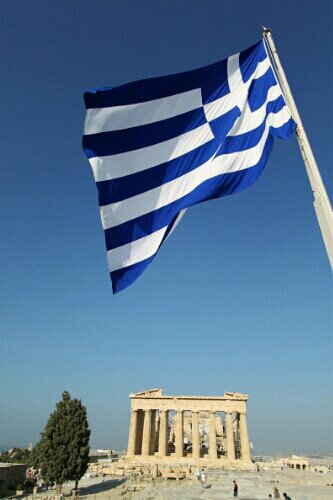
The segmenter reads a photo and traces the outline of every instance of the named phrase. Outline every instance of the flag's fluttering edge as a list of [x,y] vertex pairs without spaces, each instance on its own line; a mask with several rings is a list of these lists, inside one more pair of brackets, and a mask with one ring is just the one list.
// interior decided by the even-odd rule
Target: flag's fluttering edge
[[111,88],[104,88],[88,91],[84,96],[87,111],[84,129],[83,147],[92,168],[98,190],[100,210],[107,248],[107,257],[114,293],[124,289],[136,280],[155,256],[161,245],[180,219],[185,209],[203,201],[235,193],[252,185],[262,172],[271,151],[274,137],[285,139],[293,132],[295,125],[275,77],[263,41],[220,62],[195,70],[173,75],[142,80]]

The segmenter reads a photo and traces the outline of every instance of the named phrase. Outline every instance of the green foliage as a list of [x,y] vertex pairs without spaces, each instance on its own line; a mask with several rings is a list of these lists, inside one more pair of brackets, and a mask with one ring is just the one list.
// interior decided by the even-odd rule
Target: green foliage
[[53,482],[60,484],[69,480],[79,481],[86,471],[89,457],[89,442],[90,432],[88,425],[86,409],[78,399],[72,399],[69,393],[66,390],[62,395],[62,399],[56,406],[56,410],[51,414],[43,432],[42,432],[40,441],[34,449],[34,465],[40,467],[44,479],[48,482]]
[[32,455],[30,451],[26,449],[16,448],[14,448],[10,451],[6,451],[0,454],[0,462],[9,463],[18,463],[27,464],[29,467],[31,464],[31,457]]
[[30,458],[31,464],[31,465],[33,468],[38,469],[40,468],[40,442],[38,442],[33,449],[31,455],[31,460]]
[[22,484],[18,484],[16,487],[16,491],[22,491],[23,489],[23,485]]

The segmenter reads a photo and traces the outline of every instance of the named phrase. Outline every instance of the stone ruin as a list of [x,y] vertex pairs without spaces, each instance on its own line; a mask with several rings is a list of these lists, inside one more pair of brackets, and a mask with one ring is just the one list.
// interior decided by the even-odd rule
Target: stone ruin
[[165,396],[160,388],[129,395],[131,402],[131,416],[127,454],[125,458],[112,465],[112,473],[121,476],[132,474],[167,477],[177,475],[179,479],[191,475],[200,467],[204,467],[237,470],[253,470],[254,466],[251,459],[246,416],[246,404],[248,396],[243,394],[231,392],[225,392],[223,396]]

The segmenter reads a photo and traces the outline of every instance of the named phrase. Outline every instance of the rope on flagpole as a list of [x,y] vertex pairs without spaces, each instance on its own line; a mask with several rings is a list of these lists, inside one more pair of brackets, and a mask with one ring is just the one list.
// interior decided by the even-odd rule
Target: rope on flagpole
[[290,109],[293,118],[297,126],[296,131],[297,138],[314,197],[314,206],[323,239],[331,266],[333,271],[333,214],[331,205],[323,182],[314,156],[300,117],[278,54],[276,48],[270,29],[264,27],[263,35],[266,48],[269,56],[272,61],[277,78],[283,92],[286,101]]

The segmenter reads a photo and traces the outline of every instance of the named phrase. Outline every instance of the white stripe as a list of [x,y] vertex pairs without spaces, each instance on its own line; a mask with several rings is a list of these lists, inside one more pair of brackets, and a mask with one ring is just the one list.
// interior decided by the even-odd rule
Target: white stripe
[[240,53],[235,54],[235,55],[228,57],[227,64],[227,71],[228,81],[229,87],[231,94],[236,93],[241,88],[246,86],[243,81],[242,75],[239,64],[239,59]]
[[148,124],[173,117],[201,107],[202,105],[201,89],[199,88],[193,90],[170,96],[141,103],[103,108],[87,109],[84,134],[86,135],[104,132],[119,130]]
[[258,63],[256,68],[249,79],[244,83],[239,62],[239,57],[240,53],[228,57],[227,66],[228,82],[231,92],[235,91],[236,93],[239,88],[243,86],[247,89],[249,88],[253,80],[259,78],[264,75],[271,66],[270,61],[268,57]]
[[256,69],[254,74],[254,78],[251,77],[249,80],[250,81],[254,80],[252,79],[257,79],[264,75],[271,66],[270,61],[268,57],[265,58],[265,59],[259,62]]
[[243,101],[246,97],[247,89],[242,81],[242,76],[239,67],[239,53],[229,57],[227,61],[227,71],[230,93],[210,103],[204,105],[204,111],[208,121],[215,119],[233,109],[238,103],[242,96]]
[[213,134],[208,124],[205,124],[168,141],[164,141],[155,145],[131,151],[110,156],[89,158],[96,182],[114,179],[142,171],[174,159],[179,157],[205,144],[214,138]]
[[107,252],[108,267],[110,272],[135,264],[148,258],[155,254],[161,243],[168,226],[167,226],[149,235],[114,249]]
[[238,118],[230,132],[229,131],[228,136],[233,136],[240,135],[244,133],[249,132],[253,130],[262,124],[265,118],[267,104],[282,95],[279,85],[275,85],[271,87],[270,86],[265,103],[257,110],[252,112],[248,105],[242,112],[241,116]]
[[[237,56],[240,54],[237,54],[228,58],[228,81],[231,93],[203,106],[207,120],[210,121],[219,117],[231,110],[247,97],[247,91],[252,81],[263,76],[270,66],[270,62],[268,58],[265,59],[259,63],[254,73],[246,83],[243,83],[239,68]],[[230,71],[230,78],[229,76]]]
[[239,171],[256,165],[260,159],[264,148],[269,130],[269,126],[280,127],[289,120],[290,116],[289,111],[286,106],[277,114],[270,113],[267,118],[265,130],[258,144],[254,147],[248,150],[222,155],[216,158],[214,161],[210,160],[194,170],[161,186],[119,202],[101,207],[100,210],[103,228],[107,229],[115,226],[158,209],[171,203],[190,193],[204,181],[224,173]]
[[225,114],[235,107],[237,104],[235,97],[230,94],[226,95],[209,103],[204,105],[204,110],[207,120],[211,121]]

